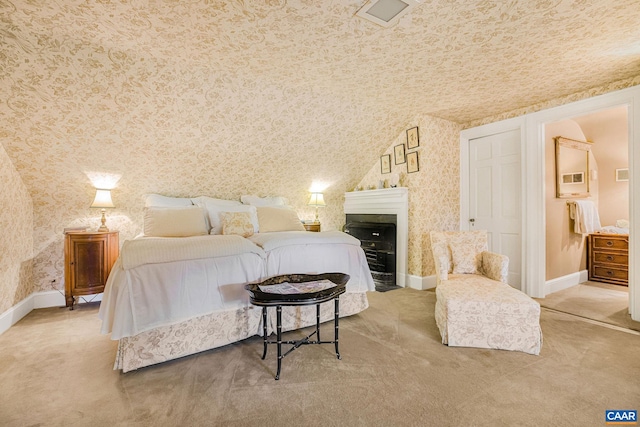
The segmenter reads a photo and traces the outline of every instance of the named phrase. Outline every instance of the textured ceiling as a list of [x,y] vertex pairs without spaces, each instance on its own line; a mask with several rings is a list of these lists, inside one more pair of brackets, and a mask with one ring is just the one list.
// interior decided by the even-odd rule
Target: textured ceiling
[[[134,193],[159,189],[168,194],[180,193],[189,181],[189,191],[223,196],[243,192],[283,193],[294,184],[306,188],[315,179],[336,183],[340,191],[356,184],[392,141],[424,114],[464,123],[640,74],[640,6],[637,0],[540,1],[426,0],[388,30],[354,16],[365,0],[100,1],[59,0],[54,2],[0,1],[0,140],[33,194],[36,205],[49,203],[45,195],[60,191],[92,170],[125,175],[119,185],[137,187]],[[256,176],[267,177],[268,187],[256,182]]]

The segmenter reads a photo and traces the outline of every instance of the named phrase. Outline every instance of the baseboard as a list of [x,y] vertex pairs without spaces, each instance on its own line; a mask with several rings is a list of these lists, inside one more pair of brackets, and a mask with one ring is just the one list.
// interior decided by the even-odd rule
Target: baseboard
[[[61,307],[65,306],[65,296],[59,291],[51,291],[35,292],[30,295],[4,312],[0,314],[0,335],[5,332],[34,309],[54,307]],[[80,304],[91,302],[101,301],[103,294],[97,294],[80,297],[76,297],[76,302]]]
[[573,273],[553,279],[545,282],[545,296],[550,294],[579,284],[584,282],[588,280],[588,270],[583,270],[578,272]]
[[436,287],[436,276],[434,275],[422,277],[418,276],[411,275],[407,275],[407,279],[406,281],[407,287],[414,289],[420,290],[424,290]]

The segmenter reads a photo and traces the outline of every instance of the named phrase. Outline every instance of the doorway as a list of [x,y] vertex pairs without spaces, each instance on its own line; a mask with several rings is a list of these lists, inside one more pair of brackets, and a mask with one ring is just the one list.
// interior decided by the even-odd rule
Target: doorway
[[[516,129],[521,131],[521,149],[522,227],[521,290],[533,298],[545,298],[547,285],[545,277],[546,258],[545,243],[545,152],[544,147],[545,141],[544,128],[546,124],[569,118],[582,116],[598,111],[624,106],[628,107],[628,148],[629,168],[631,172],[640,170],[640,85],[632,87],[524,115],[463,130],[460,135],[460,218],[459,229],[464,230],[469,228],[469,164],[468,141],[472,139]],[[633,319],[640,322],[640,282],[640,277],[637,273],[640,262],[640,234],[634,232],[634,224],[640,223],[640,196],[633,196],[640,187],[640,174],[630,173],[629,178],[629,209],[630,213],[629,256],[629,310]]]
[[[637,323],[628,319],[629,296],[627,286],[605,284],[595,280],[588,281],[589,256],[587,247],[588,235],[576,232],[575,221],[571,216],[569,205],[575,200],[584,200],[592,203],[603,233],[616,233],[628,242],[629,204],[629,182],[621,180],[616,172],[629,169],[628,122],[628,107],[624,105],[558,121],[544,124],[545,144],[545,256],[545,298],[539,301],[543,306],[587,318],[624,327]],[[589,181],[589,198],[559,198],[556,193],[557,166],[555,138],[559,136],[573,140],[590,142],[589,167],[586,175]],[[619,265],[615,264],[615,271],[625,275],[627,259]]]

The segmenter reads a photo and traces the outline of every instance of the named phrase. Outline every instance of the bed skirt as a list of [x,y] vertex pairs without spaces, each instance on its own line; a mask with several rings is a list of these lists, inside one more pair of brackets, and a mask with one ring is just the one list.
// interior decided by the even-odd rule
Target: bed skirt
[[[125,373],[129,371],[179,358],[239,341],[255,335],[262,335],[262,307],[248,306],[240,309],[214,313],[190,319],[176,324],[159,327],[133,336],[120,339],[118,347],[114,369],[120,369]],[[292,330],[314,325],[316,321],[315,305],[310,306],[287,306],[282,308],[282,319],[283,331]],[[368,307],[366,292],[346,293],[340,296],[340,318],[359,313]],[[321,304],[321,321],[325,322],[334,319],[334,300]],[[267,329],[269,334],[275,332],[276,318],[275,309],[268,309]]]

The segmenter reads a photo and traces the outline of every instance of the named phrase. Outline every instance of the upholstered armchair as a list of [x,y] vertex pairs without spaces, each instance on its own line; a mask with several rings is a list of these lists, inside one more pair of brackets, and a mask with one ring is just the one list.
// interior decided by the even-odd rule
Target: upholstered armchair
[[437,283],[448,279],[448,274],[479,274],[500,282],[507,282],[509,260],[507,256],[488,251],[487,232],[482,230],[480,231],[450,232],[431,232],[431,244],[436,270]]
[[509,257],[488,251],[487,236],[486,231],[463,231],[459,232],[431,232],[431,243],[436,269],[437,280],[435,318],[443,343],[451,346],[474,347],[520,351],[538,355],[542,344],[542,333],[539,325],[540,307],[538,303],[525,294],[506,283],[508,271]]

